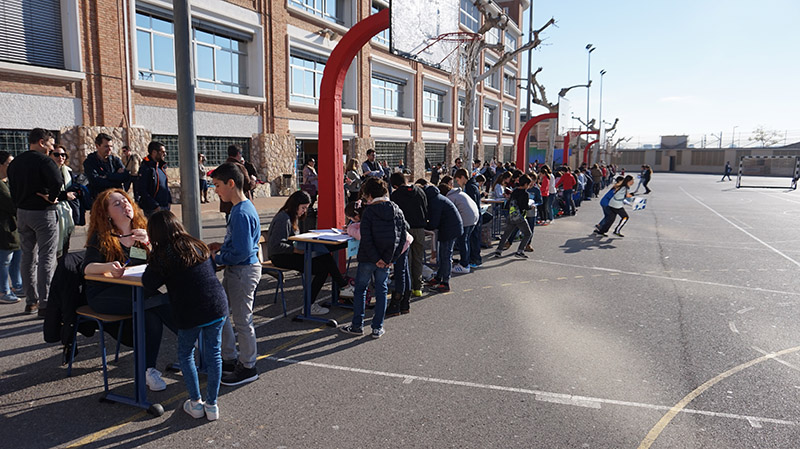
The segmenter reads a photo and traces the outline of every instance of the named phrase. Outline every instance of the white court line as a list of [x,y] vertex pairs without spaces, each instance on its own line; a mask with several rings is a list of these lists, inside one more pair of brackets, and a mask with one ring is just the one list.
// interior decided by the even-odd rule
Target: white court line
[[[555,403],[588,408],[599,409],[603,404],[662,411],[670,411],[673,406],[667,406],[566,394],[536,390],[470,382],[394,373],[335,365],[270,356],[266,359],[281,363],[292,364],[377,376],[400,379],[404,385],[416,381],[506,392],[533,395],[537,401]],[[798,424],[797,422],[779,419],[709,411],[692,409],[682,409],[681,413],[692,414],[748,421],[752,426],[752,422],[794,426]]]
[[800,262],[793,259],[765,242],[731,221],[692,195],[687,192],[683,187],[680,187],[683,192],[688,196],[699,204],[706,208],[710,211],[753,239],[770,249],[777,254],[785,258],[800,268]]
[[692,283],[713,286],[730,288],[770,293],[775,293],[787,295],[800,295],[800,292],[783,291],[759,288],[755,287],[739,286],[706,281],[691,280],[684,278],[676,278],[644,273],[631,272],[615,269],[591,266],[587,266],[548,261],[537,259],[530,259],[534,262],[568,267],[586,269],[637,276],[680,282]]
[[[800,371],[800,367],[785,361],[776,357],[772,357],[772,361],[773,360],[784,365],[797,371]],[[768,355],[772,353],[770,353],[759,348],[760,347],[753,346],[752,349],[753,349],[757,352],[761,353],[763,355]]]
[[795,203],[800,204],[800,201],[795,200],[778,196],[772,195],[765,192],[757,192],[763,195],[765,195],[772,198],[779,199]]

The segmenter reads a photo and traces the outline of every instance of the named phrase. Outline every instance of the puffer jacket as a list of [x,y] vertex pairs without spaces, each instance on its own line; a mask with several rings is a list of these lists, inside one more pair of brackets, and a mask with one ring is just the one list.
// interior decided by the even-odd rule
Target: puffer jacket
[[438,188],[432,185],[427,185],[424,188],[428,201],[428,224],[425,229],[439,231],[438,240],[443,241],[452,240],[462,235],[463,231],[463,223],[457,208],[452,202],[439,192]]
[[447,192],[447,198],[454,203],[461,216],[463,226],[473,226],[477,224],[479,216],[479,210],[476,204],[461,188],[456,187]]
[[365,207],[361,215],[360,229],[361,237],[357,258],[358,262],[376,263],[380,260],[387,263],[393,263],[399,259],[406,239],[406,233],[408,226],[401,210],[396,204],[383,197],[383,199],[377,199]]

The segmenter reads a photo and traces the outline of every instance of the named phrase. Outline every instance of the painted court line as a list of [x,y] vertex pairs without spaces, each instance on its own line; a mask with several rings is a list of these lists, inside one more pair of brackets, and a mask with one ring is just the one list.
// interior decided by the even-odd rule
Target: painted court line
[[660,279],[676,282],[681,282],[692,283],[711,286],[731,288],[752,291],[800,296],[800,292],[785,291],[766,289],[754,287],[740,286],[707,281],[701,281],[682,278],[678,278],[655,275],[644,273],[630,272],[616,269],[563,263],[538,259],[532,259],[532,261],[539,263],[584,269],[608,272],[612,275],[618,275],[622,274]]
[[[538,401],[561,404],[586,408],[599,409],[604,405],[611,405],[661,411],[672,411],[675,407],[651,404],[566,394],[529,389],[494,385],[397,373],[357,368],[271,356],[266,359],[280,363],[292,364],[376,376],[401,379],[403,384],[408,384],[415,381],[490,390],[531,395]],[[730,419],[790,426],[795,426],[799,422],[772,418],[682,408],[679,412],[683,413]]]
[[681,186],[681,190],[692,199],[719,217],[764,246],[772,250],[772,251],[788,260],[800,268],[800,262],[793,259],[777,249],[773,247],[736,224],[713,209],[689,193]]

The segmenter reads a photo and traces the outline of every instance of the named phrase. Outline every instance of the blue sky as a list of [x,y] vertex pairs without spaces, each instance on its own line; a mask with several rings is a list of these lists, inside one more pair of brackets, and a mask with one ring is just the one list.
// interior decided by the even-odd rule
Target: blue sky
[[[537,78],[547,88],[549,101],[555,101],[559,88],[585,83],[587,76],[587,43],[597,47],[591,57],[592,84],[590,105],[592,118],[597,118],[600,95],[600,69],[608,71],[603,79],[603,119],[610,122],[616,117],[620,119],[618,136],[632,137],[629,146],[658,143],[660,135],[689,134],[689,142],[699,146],[705,134],[708,147],[717,147],[720,141],[711,134],[722,135],[723,147],[730,146],[734,128],[737,146],[754,146],[747,138],[758,125],[778,131],[782,145],[785,135],[788,143],[800,142],[800,0],[727,1],[717,0],[632,1],[532,0],[534,11],[534,28],[541,27],[551,16],[557,20],[556,27],[549,27],[543,35],[545,42],[533,54],[533,70],[540,66],[544,69]],[[586,114],[586,89],[575,88],[568,93],[574,115],[584,118]],[[528,18],[527,11],[522,29],[527,36]],[[527,59],[523,58],[523,77],[527,67]],[[533,113],[546,111],[534,105]]]

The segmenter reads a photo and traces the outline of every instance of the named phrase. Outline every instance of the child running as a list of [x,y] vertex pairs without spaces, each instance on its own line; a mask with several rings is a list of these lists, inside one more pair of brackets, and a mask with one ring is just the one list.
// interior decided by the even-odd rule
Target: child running
[[523,251],[529,243],[532,235],[530,227],[526,219],[527,212],[531,208],[529,204],[529,198],[527,190],[533,181],[526,174],[519,177],[517,186],[511,194],[510,198],[507,203],[509,214],[508,224],[494,254],[497,258],[501,256],[505,244],[509,239],[516,229],[523,234],[517,250],[514,255],[519,258],[527,259],[529,257]]
[[362,200],[366,205],[361,215],[360,229],[361,239],[357,257],[358,267],[355,283],[354,306],[352,323],[341,328],[342,332],[355,335],[363,335],[363,326],[366,290],[370,280],[374,278],[376,303],[372,324],[372,338],[380,338],[385,332],[383,325],[387,303],[387,286],[389,266],[400,258],[406,238],[407,228],[404,216],[398,206],[388,199],[388,190],[384,181],[376,178],[369,178],[362,187]]
[[634,180],[631,175],[627,175],[624,179],[616,183],[612,188],[614,193],[609,200],[608,207],[610,214],[605,217],[602,227],[594,231],[596,233],[604,236],[614,222],[614,215],[618,215],[622,218],[612,233],[620,237],[624,237],[620,232],[628,220],[628,214],[624,209],[624,205],[623,201],[627,198],[634,196],[628,191],[634,185]]
[[[223,325],[228,314],[227,296],[215,273],[215,267],[208,248],[204,243],[188,234],[171,211],[158,211],[150,218],[147,230],[153,248],[149,258],[149,263],[142,277],[143,287],[154,291],[166,283],[170,302],[177,328],[178,344],[177,353],[181,370],[189,396],[183,406],[184,411],[195,418],[207,417],[211,421],[219,419],[217,400],[222,372],[221,342]],[[201,338],[202,358],[208,378],[205,404],[202,400],[194,357],[195,342]]]
[[[227,162],[218,167],[212,174],[216,192],[222,201],[232,202],[232,207],[228,220],[224,243],[212,243],[208,245],[216,264],[225,265],[223,285],[228,297],[230,310],[236,329],[236,335],[230,320],[225,321],[222,337],[223,376],[221,380],[222,385],[233,386],[255,381],[259,377],[256,369],[257,345],[255,331],[253,324],[253,307],[255,291],[261,277],[261,265],[258,259],[258,248],[261,231],[259,216],[251,201],[247,199],[243,190],[244,175],[239,167],[233,163]],[[237,340],[239,345],[238,355],[236,346]]]

